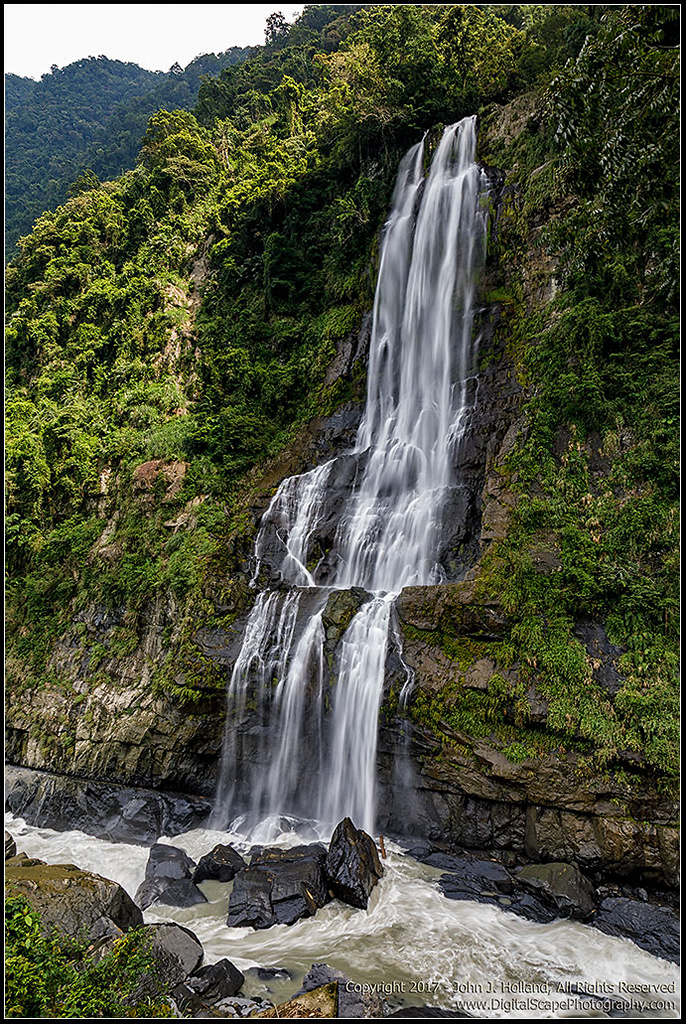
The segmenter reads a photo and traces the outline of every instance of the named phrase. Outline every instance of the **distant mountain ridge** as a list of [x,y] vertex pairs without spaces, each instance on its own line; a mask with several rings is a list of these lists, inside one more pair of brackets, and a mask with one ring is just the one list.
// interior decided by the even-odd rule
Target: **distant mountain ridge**
[[202,75],[215,75],[225,68],[246,59],[252,49],[234,47],[222,53],[198,56],[184,69],[176,65],[168,72],[151,72],[131,62],[113,61],[104,56],[84,58],[60,69],[55,66],[37,82],[11,74],[5,77],[6,131],[6,196],[5,257],[12,260],[18,239],[30,231],[35,220],[43,211],[57,207],[67,198],[70,185],[88,168],[102,180],[110,180],[134,165],[149,117],[160,108],[191,109],[195,104]]

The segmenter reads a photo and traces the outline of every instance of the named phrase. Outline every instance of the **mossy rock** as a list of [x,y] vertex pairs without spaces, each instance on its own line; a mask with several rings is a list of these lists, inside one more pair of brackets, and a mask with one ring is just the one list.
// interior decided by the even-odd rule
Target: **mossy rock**
[[294,1018],[315,1017],[338,1018],[338,982],[334,981],[311,991],[299,995],[294,999],[253,1016],[267,1018]]
[[335,590],[330,595],[322,615],[322,620],[325,631],[327,652],[330,656],[362,605],[371,599],[371,595],[364,589],[356,587],[345,590]]
[[111,936],[116,936],[133,927],[140,927],[143,922],[142,914],[131,898],[119,884],[101,876],[81,869],[74,865],[52,865],[25,862],[6,865],[6,891],[12,895],[23,895],[34,909],[40,914],[44,930],[49,933],[54,927],[76,938],[84,938],[91,942]]

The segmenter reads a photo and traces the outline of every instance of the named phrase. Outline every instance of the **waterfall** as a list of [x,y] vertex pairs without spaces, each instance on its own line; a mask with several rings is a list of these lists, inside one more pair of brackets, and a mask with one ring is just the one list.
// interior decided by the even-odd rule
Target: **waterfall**
[[[347,814],[368,832],[374,828],[377,721],[382,695],[394,599],[404,586],[437,583],[446,575],[437,561],[446,493],[454,485],[459,446],[475,391],[470,385],[475,352],[472,330],[475,265],[482,252],[487,218],[479,201],[487,183],[475,160],[475,117],[469,117],[445,129],[424,179],[424,142],[412,147],[400,164],[391,211],[384,230],[371,336],[366,407],[352,454],[356,470],[337,526],[326,572],[313,553],[317,530],[326,514],[327,492],[342,460],[334,459],[312,471],[283,481],[263,518],[254,551],[259,565],[270,545],[279,547],[281,587],[258,594],[228,687],[228,714],[216,801],[215,824],[223,827],[240,812],[250,811],[254,821],[269,815],[292,814],[333,824]],[[332,594],[354,587],[366,593],[340,641],[331,692],[326,689],[325,616]]]

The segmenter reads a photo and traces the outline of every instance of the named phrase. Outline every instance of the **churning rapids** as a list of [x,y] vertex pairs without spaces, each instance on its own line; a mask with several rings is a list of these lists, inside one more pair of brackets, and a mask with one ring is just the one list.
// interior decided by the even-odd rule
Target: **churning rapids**
[[[475,118],[468,118],[444,131],[425,181],[423,143],[412,148],[402,162],[382,246],[369,358],[367,406],[352,453],[351,489],[331,545],[324,550],[314,542],[335,460],[282,483],[264,517],[256,544],[256,585],[268,550],[281,552],[256,600],[228,688],[227,726],[212,830],[200,829],[169,839],[196,860],[219,842],[230,843],[243,854],[255,843],[290,846],[317,838],[325,840],[344,815],[374,835],[377,722],[389,645],[397,643],[393,602],[403,586],[439,583],[446,575],[437,560],[446,496],[456,482],[460,442],[476,399],[472,320],[474,271],[483,252],[486,220],[482,198],[487,184],[475,160]],[[494,906],[446,899],[436,883],[441,871],[419,863],[389,842],[385,872],[365,912],[334,901],[306,920],[259,930],[226,927],[230,883],[201,883],[209,902],[186,909],[157,906],[145,911],[146,922],[173,920],[192,929],[204,945],[207,964],[228,956],[243,972],[251,966],[287,968],[292,978],[262,983],[253,974],[243,992],[278,1002],[291,997],[314,962],[342,970],[355,986],[371,986],[395,1004],[437,1006],[483,1018],[608,1017],[609,1004],[569,995],[569,990],[614,993],[626,1004],[626,983],[674,993],[679,969],[624,940],[570,920],[538,925]],[[149,849],[31,827],[10,815],[5,823],[22,851],[52,863],[70,862],[119,881],[132,897],[143,880]],[[325,656],[323,614],[332,592],[358,587],[363,598],[340,643],[333,686]],[[612,1016],[678,1017],[678,1009],[659,1007],[655,1005]],[[248,733],[256,747],[242,748]]]
[[[435,881],[440,872],[403,855],[398,847],[388,843],[385,872],[364,912],[334,901],[310,918],[257,931],[226,926],[228,898],[233,883],[201,882],[208,902],[186,909],[155,906],[144,912],[145,922],[174,921],[191,929],[203,943],[206,964],[228,957],[243,972],[254,966],[287,968],[292,979],[261,982],[253,975],[246,975],[245,995],[261,996],[277,1003],[292,997],[312,963],[324,963],[344,972],[354,986],[375,986],[392,1004],[423,1005],[458,1010],[483,1019],[607,1018],[609,1004],[568,994],[571,987],[589,993],[605,992],[625,1005],[633,998],[635,1008],[612,1016],[655,1019],[679,1017],[679,968],[640,949],[629,940],[611,937],[589,926],[565,920],[538,925],[493,906],[444,898]],[[109,843],[75,831],[61,833],[29,827],[20,819],[7,815],[5,826],[16,839],[18,849],[52,863],[72,863],[118,881],[133,896],[144,877],[149,852],[146,847]],[[262,837],[257,832],[249,842],[239,834],[198,829],[181,836],[159,840],[183,848],[195,861],[218,842],[230,843],[243,854]],[[302,836],[284,832],[275,843],[287,847],[302,842]],[[629,996],[624,986],[644,987],[652,996]],[[664,1002],[675,1008],[658,1008]]]
[[[475,392],[471,375],[475,352],[472,330],[475,266],[484,249],[486,215],[480,201],[487,182],[475,161],[475,117],[446,128],[424,180],[424,143],[416,144],[401,162],[391,212],[384,231],[371,334],[366,408],[352,454],[356,470],[331,550],[317,560],[312,551],[316,531],[324,514],[327,489],[338,458],[281,484],[262,521],[255,548],[257,566],[274,535],[281,550],[277,587],[259,592],[228,687],[227,723],[213,825],[227,827],[241,810],[252,823],[278,813],[312,817],[331,826],[347,815],[368,832],[374,831],[377,726],[395,598],[404,586],[440,582],[446,574],[436,560],[446,494],[453,483],[460,441]],[[323,613],[331,591],[362,587],[366,597],[342,639],[333,687],[325,677]],[[262,724],[262,751],[246,750],[245,737],[253,744],[255,707]]]

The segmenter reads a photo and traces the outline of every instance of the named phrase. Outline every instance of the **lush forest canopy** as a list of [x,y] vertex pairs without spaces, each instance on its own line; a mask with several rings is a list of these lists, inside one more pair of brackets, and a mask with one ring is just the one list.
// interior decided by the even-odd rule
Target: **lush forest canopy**
[[[276,14],[268,21],[266,46],[201,82],[196,107],[185,110],[178,93],[149,119],[135,167],[104,185],[95,155],[65,205],[41,215],[7,273],[7,529],[12,676],[24,686],[44,682],[49,648],[77,612],[93,601],[128,608],[121,649],[136,641],[137,616],[150,596],[168,590],[189,608],[201,598],[202,582],[221,562],[244,472],[284,444],[298,423],[355,395],[356,382],[325,384],[336,342],[357,328],[373,297],[373,258],[401,153],[426,132],[529,92],[537,94],[535,126],[517,141],[519,212],[500,242],[509,285],[500,297],[525,391],[530,429],[512,464],[521,494],[515,527],[493,561],[491,584],[500,586],[514,620],[512,657],[542,676],[557,701],[549,726],[558,737],[585,735],[606,761],[622,749],[642,750],[649,764],[669,774],[675,767],[677,594],[676,575],[678,400],[677,315],[678,9],[667,6],[444,5],[316,6],[307,6],[291,26]],[[570,629],[578,614],[601,617],[625,652],[625,686],[612,708],[584,695],[585,668]],[[549,310],[530,311],[521,292],[528,214],[557,213],[544,225],[546,249],[558,267],[558,292]],[[150,459],[187,463],[182,487],[171,496],[161,474],[150,513],[142,517],[132,491],[132,472]],[[564,568],[552,581],[532,574],[527,543],[541,529],[556,533]],[[612,454],[606,488],[595,494],[589,484],[589,453],[599,445]],[[193,529],[170,531],[167,523],[194,503]],[[501,141],[486,155],[495,167],[513,155]],[[113,553],[107,561],[93,556],[98,543]]]
[[134,64],[110,60],[103,56],[84,58],[61,69],[55,66],[37,82],[14,75],[5,76],[6,122],[6,237],[6,254],[13,259],[18,238],[29,232],[37,216],[65,201],[73,184],[87,170],[101,180],[110,180],[134,166],[149,117],[160,108],[191,109],[196,102],[201,76],[220,73],[221,69],[247,57],[250,49],[234,47],[218,55],[210,54],[196,58],[184,70],[177,65],[167,73],[148,71]]

